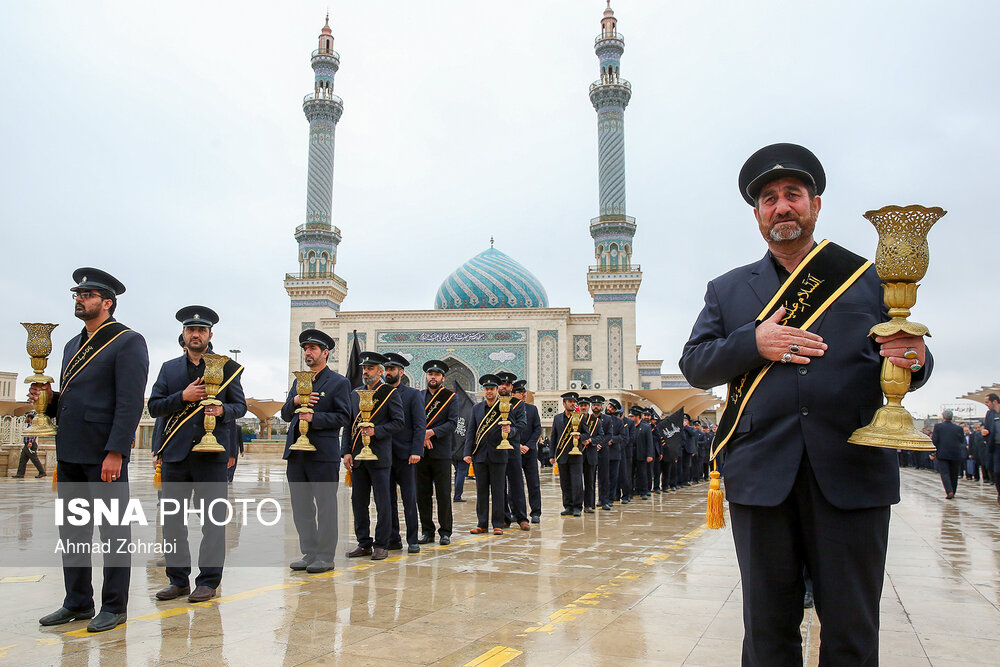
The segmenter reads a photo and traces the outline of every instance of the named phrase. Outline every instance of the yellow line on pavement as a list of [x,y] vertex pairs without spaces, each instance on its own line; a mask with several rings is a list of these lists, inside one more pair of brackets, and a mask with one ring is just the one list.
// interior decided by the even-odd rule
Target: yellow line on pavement
[[464,665],[464,667],[499,667],[507,663],[521,655],[522,651],[509,647],[501,646],[496,646]]

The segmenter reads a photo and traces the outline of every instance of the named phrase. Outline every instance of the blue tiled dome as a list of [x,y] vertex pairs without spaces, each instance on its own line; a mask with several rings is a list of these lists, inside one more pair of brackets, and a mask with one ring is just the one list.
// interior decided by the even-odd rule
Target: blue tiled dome
[[456,270],[443,282],[436,295],[435,309],[533,308],[548,308],[547,295],[542,285],[533,274],[506,254],[492,247],[475,256]]

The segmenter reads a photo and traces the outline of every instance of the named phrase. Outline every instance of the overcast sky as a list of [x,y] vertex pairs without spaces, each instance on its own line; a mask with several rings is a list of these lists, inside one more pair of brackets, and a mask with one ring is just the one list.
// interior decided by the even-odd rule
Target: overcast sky
[[[68,295],[73,268],[89,265],[107,269],[128,285],[116,315],[149,341],[152,383],[161,362],[177,354],[175,310],[190,303],[210,305],[223,317],[214,334],[217,349],[241,348],[248,397],[280,397],[286,389],[289,306],[282,275],[297,270],[294,226],[304,222],[308,126],[299,104],[314,82],[309,62],[328,2],[4,2],[0,31],[4,64],[0,71],[0,209],[4,250],[0,284],[10,303],[0,331],[0,369],[28,373],[21,321],[55,321],[57,350],[80,329]],[[995,342],[1000,323],[995,185],[998,169],[997,2],[675,2],[616,0],[613,5],[627,43],[621,72],[634,86],[626,117],[628,212],[638,220],[634,257],[645,273],[637,304],[641,358],[664,359],[663,372],[673,372],[711,277],[760,258],[766,249],[735,182],[747,155],[767,143],[786,140],[809,146],[823,162],[829,179],[816,233],[872,258],[877,235],[861,213],[890,203],[940,205],[950,212],[930,233],[931,263],[911,319],[929,325],[937,365],[931,382],[904,402],[915,413],[934,412],[966,391],[1000,380]],[[594,252],[587,225],[598,209],[596,115],[586,94],[599,69],[593,49],[604,1],[489,2],[427,1],[328,3],[341,68],[334,87],[346,106],[337,131],[333,216],[343,235],[336,272],[350,283],[344,310],[431,308],[437,287],[451,271],[496,239],[496,246],[532,270],[546,287],[551,305],[592,312],[585,276]]]

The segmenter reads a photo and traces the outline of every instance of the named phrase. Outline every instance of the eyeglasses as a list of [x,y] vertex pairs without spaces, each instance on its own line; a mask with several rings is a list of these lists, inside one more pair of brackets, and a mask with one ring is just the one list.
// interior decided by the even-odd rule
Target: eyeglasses
[[103,299],[103,295],[99,292],[91,291],[83,292],[71,291],[71,295],[74,300],[86,300],[93,297],[98,297]]

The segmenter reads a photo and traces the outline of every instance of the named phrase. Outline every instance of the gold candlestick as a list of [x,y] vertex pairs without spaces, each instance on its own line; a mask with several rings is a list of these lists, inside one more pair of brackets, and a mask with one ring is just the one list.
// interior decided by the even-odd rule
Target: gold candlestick
[[[372,411],[374,407],[374,398],[375,390],[369,390],[356,390],[359,396],[359,408],[361,421],[358,426],[362,429],[375,426],[370,420]],[[355,458],[355,460],[362,461],[376,461],[379,459],[370,448],[370,436],[362,435],[363,449]]]
[[569,426],[572,430],[571,435],[573,439],[573,446],[568,455],[582,455],[582,451],[578,447],[580,436],[579,428],[583,415],[579,412],[575,412],[571,417]]
[[[312,390],[313,371],[294,371],[297,382],[297,391],[300,401],[300,406],[295,412],[300,414],[307,413],[313,413],[314,411],[309,405],[309,401]],[[289,449],[292,451],[304,451],[313,452],[317,451],[316,447],[312,445],[307,436],[309,424],[300,417],[298,425],[300,435]]]
[[[947,212],[938,207],[929,208],[917,205],[904,207],[888,206],[863,214],[875,227],[880,237],[875,262],[876,271],[883,282],[883,295],[892,320],[871,327],[870,336],[888,336],[901,332],[916,336],[930,335],[927,326],[906,320],[916,300],[917,282],[924,277],[929,263],[929,250],[926,238],[928,231]],[[882,363],[880,381],[888,403],[877,410],[870,424],[855,431],[847,441],[855,444],[885,448],[924,451],[935,451],[930,438],[915,428],[911,415],[900,403],[910,387],[912,370],[894,365],[887,357]]]
[[[223,406],[222,402],[215,398],[220,390],[220,386],[224,380],[224,366],[230,360],[226,355],[206,354],[202,357],[205,361],[205,371],[203,376],[207,397],[200,402],[201,406]],[[214,434],[217,417],[205,414],[204,423],[206,432],[198,444],[193,447],[191,451],[204,453],[215,452],[228,452],[227,448],[220,444]]]
[[[510,425],[509,416],[511,405],[511,396],[499,396],[499,410],[501,414],[501,420],[499,423],[501,427]],[[497,446],[497,450],[511,450],[513,449],[508,440],[508,434],[502,432],[502,438],[501,443]]]
[[[27,331],[28,335],[26,349],[31,359],[31,363],[34,373],[25,379],[25,383],[33,384],[35,383],[44,384],[53,382],[53,378],[44,374],[47,364],[48,357],[51,353],[52,349],[51,333],[59,324],[47,323],[21,323]],[[23,433],[30,436],[48,436],[55,435],[58,429],[52,422],[45,412],[50,400],[50,393],[40,391],[34,402],[34,406],[36,415],[31,426],[26,429]]]

